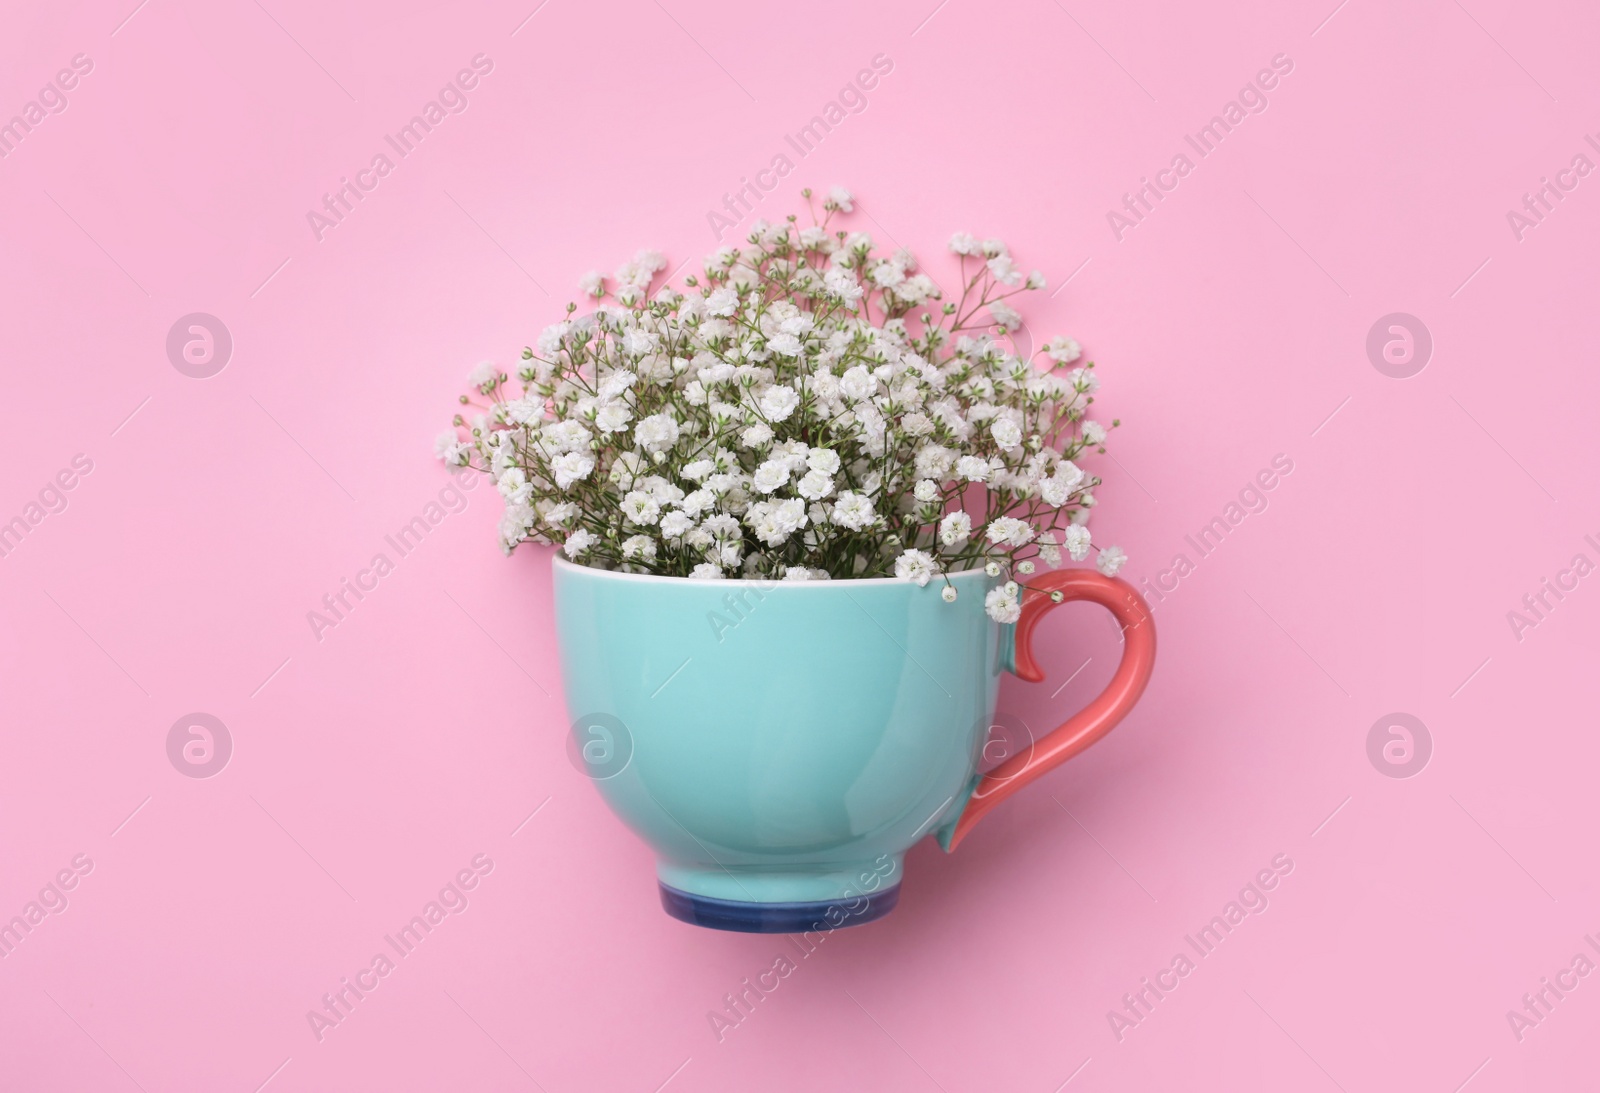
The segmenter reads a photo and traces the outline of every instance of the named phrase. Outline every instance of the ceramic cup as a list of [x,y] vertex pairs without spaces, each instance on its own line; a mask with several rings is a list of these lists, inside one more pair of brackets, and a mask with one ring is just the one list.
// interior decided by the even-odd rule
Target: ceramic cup
[[[905,851],[930,832],[950,851],[982,816],[1007,796],[1104,736],[1138,700],[1154,664],[1155,635],[1148,606],[1128,583],[1081,569],[1031,576],[1018,623],[1000,626],[986,615],[983,597],[998,582],[980,569],[950,576],[957,601],[942,600],[942,579],[923,587],[898,579],[779,582],[691,579],[618,573],[576,565],[556,556],[553,583],[563,680],[572,726],[571,753],[615,813],[655,851],[663,905],[670,915],[696,924],[752,932],[801,932],[862,923],[889,913],[897,901]],[[1088,707],[984,774],[980,772],[1003,669],[1034,682],[1043,678],[1031,655],[1031,633],[1054,603],[1052,593],[1107,606],[1124,630],[1123,658],[1109,686]]]

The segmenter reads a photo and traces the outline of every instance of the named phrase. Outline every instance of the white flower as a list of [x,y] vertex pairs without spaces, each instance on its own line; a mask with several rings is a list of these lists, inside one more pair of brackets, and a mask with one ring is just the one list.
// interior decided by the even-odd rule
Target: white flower
[[582,529],[569,533],[562,549],[569,559],[575,559],[589,548],[595,541],[595,537],[589,530]]
[[633,416],[631,408],[620,402],[607,402],[596,411],[595,423],[597,430],[604,434],[609,434],[624,429]]
[[585,452],[568,452],[557,457],[551,464],[554,473],[557,487],[563,490],[570,488],[574,482],[587,478],[594,468],[596,461],[592,454]]
[[635,526],[652,526],[660,516],[660,505],[651,495],[642,491],[634,490],[625,495],[621,505],[624,519]]
[[840,393],[852,401],[859,401],[869,398],[875,394],[877,389],[877,380],[862,366],[858,365],[847,370],[840,380]]
[[999,517],[991,522],[986,529],[986,538],[993,544],[1018,548],[1024,546],[1033,539],[1035,533],[1033,528],[1023,520],[1009,517]]
[[956,232],[951,237],[948,244],[949,250],[958,255],[969,256],[981,253],[981,245],[975,237],[965,232]]
[[695,565],[690,574],[690,578],[707,580],[712,579],[724,579],[725,575],[720,567],[714,563],[707,562]]
[[525,538],[533,522],[535,512],[527,505],[512,504],[507,506],[502,514],[498,527],[499,538],[503,549],[509,554],[514,546]]
[[657,555],[657,547],[655,541],[647,535],[635,535],[621,542],[620,548],[623,558],[631,560],[636,559],[642,562],[647,563],[654,561]]
[[783,332],[773,336],[767,343],[767,347],[770,351],[791,357],[798,357],[803,349],[803,344],[795,334]]
[[614,399],[636,384],[638,379],[637,375],[633,372],[625,370],[618,370],[610,373],[599,383],[597,390],[598,397],[603,400]]
[[680,430],[678,422],[668,413],[659,413],[642,419],[634,429],[634,439],[636,444],[650,452],[664,451],[672,447],[678,439]]
[[660,339],[658,335],[650,331],[634,328],[627,331],[623,338],[623,345],[626,352],[634,356],[641,356],[655,351],[660,346]]
[[707,313],[712,316],[723,317],[731,317],[737,309],[739,300],[737,291],[727,286],[720,286],[705,297],[705,308]]
[[1061,550],[1057,544],[1053,533],[1047,532],[1039,537],[1037,544],[1039,555],[1046,564],[1052,567],[1060,566],[1061,558]]
[[931,299],[938,299],[942,295],[937,285],[928,275],[920,273],[912,277],[895,289],[895,294],[901,299],[915,305],[922,304]]
[[1086,557],[1091,545],[1091,536],[1087,528],[1077,525],[1067,527],[1063,534],[1063,544],[1073,561],[1081,561]]
[[541,421],[544,415],[544,406],[535,399],[526,397],[507,401],[496,408],[498,413],[510,422],[524,425],[535,424]]
[[956,452],[936,444],[928,444],[918,449],[915,458],[915,471],[918,476],[938,480],[947,478],[956,463]]
[[861,493],[846,490],[840,494],[830,516],[831,522],[851,530],[859,531],[871,525],[876,519],[876,512],[870,499]]
[[993,300],[986,306],[995,323],[1008,329],[1014,330],[1021,325],[1021,314],[1002,300]]
[[1017,622],[1020,617],[1021,611],[1017,596],[1002,586],[989,591],[985,598],[985,608],[989,617],[1002,624],[1011,624]]
[[538,345],[541,352],[546,358],[554,357],[562,347],[562,342],[571,326],[569,322],[563,321],[547,326],[538,339]]
[[804,509],[804,502],[797,498],[776,502],[759,502],[750,506],[745,518],[746,522],[760,540],[770,546],[780,546],[796,531],[805,526],[807,519]]
[[436,438],[434,450],[436,457],[448,464],[455,465],[464,465],[470,457],[470,448],[460,443],[456,430],[453,428],[442,433]]
[[972,526],[970,515],[964,511],[956,511],[948,514],[941,520],[939,527],[940,542],[947,547],[954,548],[958,547],[970,537]]
[[941,592],[941,597],[945,603],[952,603],[956,601],[958,597],[956,588],[952,585],[947,584]]
[[1051,507],[1060,507],[1066,504],[1074,492],[1079,489],[1085,477],[1082,471],[1071,460],[1063,460],[1051,476],[1039,482],[1040,497]]
[[696,374],[701,383],[710,388],[726,382],[734,377],[736,371],[735,366],[726,362],[715,360],[700,367]]
[[875,264],[868,273],[875,285],[885,288],[893,288],[903,283],[906,279],[906,274],[904,269],[896,263],[885,260]]
[[1009,255],[1003,253],[990,258],[987,263],[988,269],[995,279],[1005,285],[1012,286],[1019,284],[1023,278],[1021,271],[1017,269]]
[[771,494],[789,483],[790,472],[786,461],[770,459],[760,464],[753,477],[753,484],[761,493]]
[[716,497],[715,493],[709,489],[700,489],[692,492],[683,497],[680,503],[681,511],[692,517],[698,517],[715,505]]
[[810,470],[801,478],[796,487],[797,492],[804,498],[814,501],[824,499],[833,492],[834,486],[833,478],[829,475],[818,470]]
[[915,583],[920,587],[925,587],[937,572],[936,564],[933,558],[925,552],[915,549],[907,549],[895,561],[895,576]]
[[837,266],[830,269],[824,277],[824,283],[828,293],[840,299],[850,310],[855,310],[864,292],[853,271],[847,268]]
[[[980,565],[1000,578],[1097,554],[1086,529],[1098,480],[1066,457],[1105,448],[1112,419],[1088,405],[1099,381],[1076,341],[1061,335],[1024,354],[1023,321],[1012,295],[1044,285],[1038,272],[1025,274],[1002,241],[957,232],[948,239],[978,297],[976,329],[954,329],[938,286],[903,247],[880,250],[867,232],[836,231],[833,217],[858,207],[843,190],[824,195],[825,222],[805,229],[792,218],[755,219],[739,232],[745,241],[706,257],[703,276],[681,290],[664,283],[665,256],[645,248],[607,276],[587,274],[579,306],[543,330],[515,366],[483,362],[470,374],[467,404],[432,449],[446,465],[486,473],[505,500],[497,540],[509,554],[521,542],[553,543],[592,567],[635,573],[719,575],[761,581],[855,577],[939,578],[941,569]],[[1001,589],[1003,615],[1021,606],[1022,594],[1015,586]],[[1121,566],[1121,551],[1105,548],[1097,562],[1108,573]],[[939,593],[948,600],[959,590],[941,578]],[[983,493],[976,517],[963,511]]]
[[659,504],[664,505],[676,503],[684,497],[684,491],[660,476],[652,475],[639,480],[638,487],[644,490]]
[[803,441],[792,440],[775,445],[771,453],[771,458],[782,460],[792,473],[802,471],[806,468],[808,447]]
[[767,390],[760,399],[760,410],[765,417],[772,421],[782,421],[789,418],[799,404],[799,397],[793,388],[783,385],[775,385]]
[[737,520],[726,514],[717,514],[706,519],[702,526],[719,539],[735,539],[743,536]]
[[1021,446],[1022,434],[1020,427],[1009,418],[997,418],[991,426],[990,431],[995,441],[1000,448],[1008,452],[1015,451]]
[[1081,348],[1078,342],[1069,337],[1058,336],[1049,340],[1044,347],[1046,353],[1053,360],[1059,363],[1070,363],[1078,359],[1081,355]]
[[840,458],[835,451],[824,448],[810,448],[806,455],[806,464],[809,469],[830,476],[836,474],[840,467]]
[[989,463],[986,459],[974,456],[962,456],[956,462],[955,470],[957,475],[971,482],[984,482],[988,480],[991,470]]
[[559,452],[586,450],[592,447],[592,437],[581,421],[569,419],[548,424],[541,431],[544,439],[553,449]]
[[1096,563],[1098,570],[1107,577],[1115,576],[1127,561],[1127,557],[1124,551],[1119,546],[1111,546],[1103,549],[1098,556]]

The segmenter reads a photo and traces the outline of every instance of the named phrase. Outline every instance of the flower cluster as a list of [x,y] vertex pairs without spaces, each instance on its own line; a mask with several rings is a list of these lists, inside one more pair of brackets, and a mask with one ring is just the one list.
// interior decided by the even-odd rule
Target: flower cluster
[[[1088,416],[1099,379],[1075,340],[1060,336],[1021,356],[1026,332],[1010,298],[1045,286],[1041,273],[1023,273],[1004,244],[958,232],[948,245],[959,260],[959,297],[952,299],[907,250],[880,253],[868,233],[833,229],[833,220],[854,207],[850,193],[835,187],[808,219],[755,224],[745,249],[722,248],[679,288],[657,283],[667,262],[655,251],[642,251],[609,279],[592,272],[580,282],[594,309],[580,315],[575,303],[524,352],[515,378],[489,362],[472,370],[465,411],[435,445],[441,460],[491,474],[506,502],[499,535],[508,554],[520,542],[555,543],[575,562],[609,569],[696,578],[833,579],[896,576],[923,585],[946,574],[985,566],[992,575],[1022,575],[1097,551],[1100,571],[1114,575],[1126,559],[1119,547],[1096,548],[1086,527],[1101,479],[1078,464],[1086,452],[1103,452],[1108,426]],[[988,593],[988,614],[1005,623],[1018,618],[1021,593],[1011,579]]]

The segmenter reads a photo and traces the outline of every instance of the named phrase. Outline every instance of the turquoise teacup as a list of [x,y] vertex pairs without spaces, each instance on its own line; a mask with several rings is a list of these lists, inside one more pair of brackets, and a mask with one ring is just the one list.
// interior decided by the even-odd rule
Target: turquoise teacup
[[[984,596],[997,581],[978,569],[949,577],[958,599],[945,603],[940,580],[923,587],[898,579],[780,582],[687,579],[618,573],[580,566],[556,557],[553,583],[566,701],[573,720],[572,749],[608,804],[656,853],[663,905],[670,915],[699,925],[759,932],[802,932],[870,921],[895,907],[905,851],[931,831],[948,851],[997,802],[1110,731],[1139,697],[1154,662],[1154,630],[1146,604],[1127,583],[1078,569],[1049,573],[1032,580],[1017,625],[997,625],[984,611]],[[1003,668],[1038,681],[1027,640],[1035,623],[1055,602],[1052,592],[1102,603],[1116,614],[1126,636],[1122,663],[1107,690],[1085,710],[986,773],[980,773]]]

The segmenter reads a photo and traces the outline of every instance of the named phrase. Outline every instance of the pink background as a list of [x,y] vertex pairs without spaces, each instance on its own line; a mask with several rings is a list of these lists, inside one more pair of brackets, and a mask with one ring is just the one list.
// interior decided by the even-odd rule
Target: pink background
[[[1506,616],[1599,536],[1592,335],[1600,176],[1584,181],[1519,243],[1505,216],[1600,130],[1597,21],[1586,5],[1467,0],[1118,5],[1098,0],[808,5],[489,3],[121,0],[9,6],[0,18],[0,121],[82,52],[94,68],[0,164],[0,317],[5,331],[0,521],[17,517],[80,452],[94,467],[0,564],[0,921],[18,914],[80,853],[93,869],[0,963],[0,1085],[9,1090],[687,1090],[1568,1089],[1593,1082],[1600,979],[1581,984],[1519,1041],[1506,1017],[1600,933],[1593,722],[1600,577],[1590,576],[1519,636]],[[493,540],[498,499],[481,486],[320,642],[305,618],[448,483],[429,451],[472,362],[511,359],[574,295],[578,276],[655,245],[676,265],[717,245],[705,216],[880,52],[894,68],[761,205],[774,218],[797,207],[799,185],[849,184],[864,205],[852,224],[916,249],[941,276],[950,231],[998,235],[1065,291],[1024,308],[1035,331],[1073,333],[1099,363],[1115,434],[1096,537],[1128,548],[1132,579],[1155,578],[1277,453],[1295,470],[1159,604],[1160,661],[1146,700],[1113,736],[1004,807],[950,858],[925,841],[910,856],[900,909],[882,922],[835,935],[719,1043],[706,1015],[791,948],[787,939],[695,930],[660,912],[650,860],[567,759],[544,553],[502,559]],[[1089,700],[1118,655],[1114,630],[1086,606],[1061,611],[1042,628],[1050,684],[1007,683],[1002,706],[1042,731]],[[1119,243],[1105,215],[1280,52],[1295,66],[1252,115]],[[495,64],[467,101],[319,243],[305,217],[479,52]],[[455,914],[319,1042],[305,1017],[479,853],[495,865]],[[1107,1017],[1279,853],[1295,863],[1270,900],[1119,1042]],[[1367,330],[1391,311],[1418,316],[1435,341],[1426,369],[1396,381],[1367,360]],[[216,315],[235,341],[221,374],[193,380],[167,360],[167,331],[188,312]],[[195,710],[226,724],[234,753],[214,778],[185,777],[167,758],[168,729]],[[1396,710],[1421,718],[1434,751],[1416,777],[1388,778],[1367,756],[1368,729]]]

